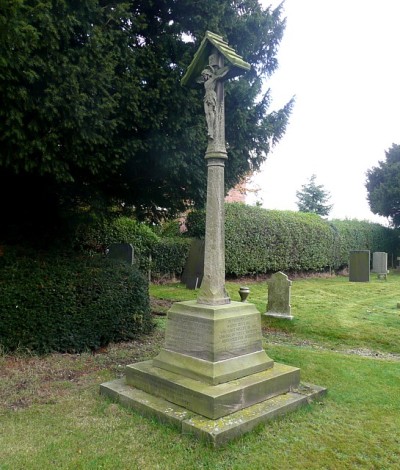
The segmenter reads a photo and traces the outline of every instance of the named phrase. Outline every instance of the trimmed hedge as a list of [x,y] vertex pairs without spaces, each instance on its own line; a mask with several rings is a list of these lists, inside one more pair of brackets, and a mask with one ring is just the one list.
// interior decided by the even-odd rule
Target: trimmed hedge
[[298,271],[321,270],[330,265],[330,258],[333,239],[332,230],[318,215],[285,211],[270,211],[257,207],[231,203],[226,205],[225,235],[226,245],[226,272],[237,276],[282,270],[287,271]]
[[335,255],[334,266],[338,267],[347,265],[350,251],[355,250],[370,250],[371,252],[384,252],[392,254],[394,258],[399,251],[399,230],[388,228],[376,223],[371,223],[367,221],[351,220],[332,220],[331,225],[336,234],[335,243]]
[[153,250],[153,246],[161,239],[148,226],[133,219],[128,217],[117,217],[112,219],[93,220],[82,223],[77,226],[74,238],[74,248],[79,248],[90,253],[104,253],[109,245],[113,243],[129,243],[133,245],[134,250],[135,265],[142,271],[146,273],[149,268],[149,256]]
[[[382,251],[395,255],[398,249],[398,230],[391,229],[378,224],[355,220],[335,221],[329,222],[314,214],[289,211],[268,210],[258,207],[245,205],[240,203],[226,203],[225,208],[225,243],[226,275],[241,276],[251,274],[261,274],[278,271],[322,271],[330,268],[339,269],[348,265],[350,251],[367,249],[371,251]],[[188,236],[200,238],[204,237],[205,223],[205,211],[196,211],[189,214],[187,220]]]
[[137,269],[123,263],[107,260],[102,257],[87,258],[70,255],[43,254],[33,258],[31,254],[21,256],[11,255],[0,258],[0,344],[8,351],[19,349],[33,351],[37,353],[46,353],[54,351],[75,353],[87,350],[95,350],[112,342],[130,340],[139,334],[149,332],[152,328],[147,281]]
[[168,238],[160,239],[158,242],[154,244],[152,252],[152,262],[151,267],[152,273],[152,277],[156,278],[160,278],[167,275],[169,277],[182,274],[186,260],[190,251],[191,240],[186,238]]
[[114,219],[108,219],[100,221],[96,220],[88,224],[80,224],[76,231],[74,248],[78,247],[89,253],[104,253],[111,243],[128,243],[133,244],[135,264],[147,277],[149,269],[154,277],[181,275],[190,249],[190,240],[180,236],[179,225],[178,221],[169,222],[158,229],[162,237],[158,235],[148,226],[128,217],[119,217]]

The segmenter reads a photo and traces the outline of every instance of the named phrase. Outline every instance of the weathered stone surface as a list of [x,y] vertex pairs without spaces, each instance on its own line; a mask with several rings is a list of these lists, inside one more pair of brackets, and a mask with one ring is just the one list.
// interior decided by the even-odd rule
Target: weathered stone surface
[[349,273],[349,281],[354,282],[370,282],[370,250],[356,250],[350,252]]
[[181,428],[181,422],[195,415],[194,413],[184,408],[151,394],[145,392],[139,389],[129,386],[126,382],[125,378],[104,383],[100,385],[100,393],[108,397],[124,406],[132,409],[145,416],[157,418],[161,422],[169,424]]
[[101,384],[100,393],[116,401],[141,413],[177,427],[182,433],[189,434],[209,442],[217,447],[225,444],[231,440],[248,432],[261,423],[265,423],[275,418],[322,397],[326,392],[325,388],[309,384],[300,383],[298,387],[288,392],[268,399],[217,419],[211,419],[189,411],[164,399],[134,388],[125,383],[124,378]]
[[373,253],[372,262],[372,272],[376,273],[379,277],[384,276],[385,278],[388,272],[387,263],[387,253],[385,252],[375,252]]
[[212,419],[227,415],[281,393],[285,393],[291,389],[297,387],[300,381],[300,369],[276,363],[273,368],[232,381],[217,385],[212,385],[189,378],[153,366],[152,360],[126,366],[126,380],[127,384],[170,401],[189,410]]
[[202,70],[208,63],[210,55],[216,50],[221,54],[230,66],[229,74],[228,74],[227,79],[240,75],[251,68],[250,64],[244,61],[242,57],[235,52],[222,37],[210,31],[206,31],[205,35],[193,59],[181,81],[182,85],[187,85],[196,86],[198,78]]
[[266,316],[270,316],[279,318],[292,319],[290,302],[292,281],[289,280],[287,275],[282,272],[278,272],[273,274],[268,282],[268,299]]
[[199,304],[195,301],[187,301],[174,304],[168,312],[166,331],[165,344],[159,355],[154,360],[155,366],[212,384],[216,384],[242,377],[272,367],[273,362],[266,354],[262,346],[261,321],[259,312],[253,304],[238,302],[234,302],[224,305],[205,305]]
[[228,304],[230,300],[225,288],[225,240],[224,217],[224,163],[222,159],[207,159],[208,167],[207,197],[206,218],[205,251],[204,266],[204,275],[200,291],[197,299],[198,303],[210,305],[219,305]]

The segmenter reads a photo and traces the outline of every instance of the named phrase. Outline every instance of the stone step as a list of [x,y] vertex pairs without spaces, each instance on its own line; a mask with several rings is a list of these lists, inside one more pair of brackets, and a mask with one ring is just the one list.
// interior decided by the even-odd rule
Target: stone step
[[126,380],[127,384],[151,394],[158,396],[196,413],[212,419],[216,419],[227,415],[276,395],[286,392],[298,386],[300,381],[300,369],[282,364],[276,363],[272,368],[234,380],[217,385],[213,385],[180,375],[154,366],[152,360],[128,365],[126,369]]
[[216,419],[210,419],[190,411],[182,407],[133,387],[127,384],[125,378],[101,384],[100,389],[101,394],[108,397],[126,407],[131,408],[143,415],[155,418],[161,422],[175,426],[184,434],[191,434],[216,446],[220,446],[237,437],[252,430],[257,426],[315,400],[326,394],[326,388],[304,383],[299,384],[297,388],[235,412],[227,416]]

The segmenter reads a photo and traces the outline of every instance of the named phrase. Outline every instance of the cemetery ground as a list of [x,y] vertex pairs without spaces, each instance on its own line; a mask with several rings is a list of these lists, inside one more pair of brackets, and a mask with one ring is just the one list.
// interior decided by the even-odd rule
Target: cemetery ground
[[[39,357],[20,352],[12,355],[0,354],[0,469],[179,469],[400,469],[400,310],[396,307],[400,299],[400,274],[392,271],[385,280],[378,280],[373,273],[369,283],[352,283],[347,276],[294,278],[291,291],[292,321],[263,317],[262,322],[265,349],[272,359],[301,368],[302,381],[328,387],[328,394],[324,399],[261,426],[221,448],[215,449],[200,441],[118,405],[99,395],[99,383],[124,376],[124,365],[154,357],[163,343],[166,311],[171,302],[196,298],[197,292],[188,290],[180,283],[152,284],[150,290],[157,327],[153,333],[130,343],[114,344],[93,354],[55,354]],[[245,283],[250,289],[249,301],[254,302],[261,314],[266,311],[267,293],[266,280],[227,282],[227,290],[233,300],[239,300],[238,288]]]

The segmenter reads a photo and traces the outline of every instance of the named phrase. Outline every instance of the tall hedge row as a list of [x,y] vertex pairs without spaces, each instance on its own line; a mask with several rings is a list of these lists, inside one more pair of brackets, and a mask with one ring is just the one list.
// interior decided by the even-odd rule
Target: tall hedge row
[[[226,271],[227,275],[262,274],[279,270],[288,271],[319,271],[329,268],[337,269],[348,265],[350,251],[367,249],[371,251],[382,251],[396,255],[398,248],[398,231],[378,224],[355,220],[342,220],[327,221],[314,214],[286,211],[267,210],[262,208],[236,203],[225,204],[225,221]],[[188,215],[187,225],[189,236],[204,236],[205,219],[203,210]]]
[[[262,208],[236,203],[227,203],[225,207],[225,221],[226,271],[227,275],[263,274],[279,270],[288,271],[319,271],[330,268],[337,269],[348,265],[350,251],[355,250],[367,249],[371,251],[383,251],[397,257],[399,232],[376,223],[354,220],[339,220],[327,221],[314,214],[286,211],[267,210]],[[80,226],[76,240],[77,244],[91,251],[103,251],[110,243],[117,242],[133,243],[135,251],[136,265],[146,274],[151,270],[153,278],[181,274],[189,251],[190,238],[204,238],[205,226],[205,211],[191,211],[187,217],[186,224],[188,231],[185,236],[176,236],[179,231],[178,223],[167,225],[167,230],[158,230],[157,234],[147,226],[127,217]],[[150,265],[149,254],[152,260]]]
[[108,260],[103,257],[77,257],[72,255],[46,254],[10,255],[7,247],[5,255],[0,258],[0,344],[7,350],[21,349],[44,353],[53,351],[70,352],[78,352],[86,350],[94,350],[111,342],[124,341],[151,330],[152,326],[147,279],[135,268],[125,264]]
[[321,270],[330,264],[333,235],[331,228],[319,217],[313,214],[309,214],[284,211],[268,211],[258,207],[246,206],[242,204],[226,204],[225,238],[226,242],[226,270],[228,274],[240,275],[261,273],[280,270],[295,271]]

